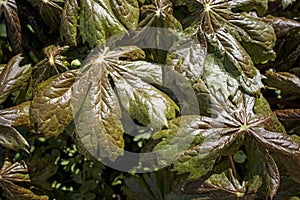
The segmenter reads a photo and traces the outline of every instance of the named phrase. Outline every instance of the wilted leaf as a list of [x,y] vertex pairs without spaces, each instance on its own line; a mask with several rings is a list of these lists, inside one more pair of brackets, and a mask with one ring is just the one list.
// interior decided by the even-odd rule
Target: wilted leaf
[[30,79],[32,69],[30,64],[20,67],[19,65],[23,58],[19,55],[17,55],[13,57],[2,71],[0,75],[0,103],[3,103],[6,99],[11,93],[19,90],[27,84],[26,82]]
[[1,125],[10,126],[20,126],[24,125],[25,126],[29,126],[30,124],[29,110],[30,108],[30,102],[24,102],[24,103],[17,105],[16,106],[0,110],[0,123]]
[[80,33],[84,42],[88,42],[90,46],[95,46],[99,44],[104,43],[106,39],[114,35],[119,33],[126,32],[125,28],[114,14],[108,0],[80,0],[80,22],[79,27]]
[[0,125],[0,145],[7,148],[17,151],[22,150],[28,153],[29,154],[30,152],[28,151],[29,145],[25,138],[14,128],[9,126]]
[[46,200],[49,198],[46,196],[41,196],[34,194],[31,190],[21,186],[17,185],[18,183],[23,182],[30,183],[30,182],[27,165],[23,162],[19,163],[20,162],[17,162],[13,164],[8,161],[5,161],[0,171],[1,178],[0,183],[0,187],[4,190],[6,194],[10,199],[25,200]]
[[60,27],[60,36],[68,45],[77,46],[77,34],[78,16],[79,6],[77,0],[67,0],[65,3],[62,13]]
[[15,0],[8,0],[7,2],[3,3],[1,1],[1,8],[4,13],[5,17],[6,25],[7,29],[7,33],[9,41],[13,49],[14,53],[19,53],[22,51],[22,47],[21,40],[22,40],[21,35],[21,27],[20,20],[19,20],[17,8]]

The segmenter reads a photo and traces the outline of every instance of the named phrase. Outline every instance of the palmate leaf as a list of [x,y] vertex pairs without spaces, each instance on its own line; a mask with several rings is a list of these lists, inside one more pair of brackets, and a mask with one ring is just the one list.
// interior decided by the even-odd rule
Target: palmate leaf
[[[279,172],[276,164],[273,159],[274,157],[284,164],[295,181],[299,181],[297,177],[300,177],[297,170],[294,168],[299,167],[300,151],[300,145],[289,136],[283,133],[268,131],[268,124],[263,123],[272,116],[257,115],[254,110],[256,99],[246,94],[238,93],[232,101],[225,99],[221,93],[217,92],[211,92],[212,106],[213,112],[216,117],[196,116],[182,116],[170,121],[169,129],[163,130],[156,133],[152,136],[154,146],[153,151],[163,150],[166,152],[160,156],[160,160],[173,159],[174,170],[181,174],[184,173],[189,173],[189,179],[197,179],[205,175],[212,170],[219,157],[235,153],[239,147],[246,144],[251,141],[252,146],[257,146],[255,156],[260,154],[262,160],[255,162],[253,159],[251,163],[261,163],[264,164],[253,169],[260,169],[251,173],[252,167],[249,167],[249,178],[259,174],[266,182],[266,186],[268,189],[268,195],[272,198],[276,193],[279,186]],[[181,147],[186,145],[190,146],[185,149]],[[250,149],[249,154],[254,153]],[[268,152],[272,152],[272,158]]]
[[[214,57],[214,60],[219,60],[219,65],[224,74],[222,80],[224,80],[223,85],[231,85],[231,90],[225,89],[224,92],[225,95],[234,95],[237,87],[235,82],[238,81],[239,85],[248,93],[253,93],[258,92],[263,85],[261,82],[261,76],[254,66],[254,63],[259,63],[265,61],[275,59],[275,54],[273,50],[276,37],[273,28],[261,19],[257,17],[244,12],[239,14],[232,11],[240,10],[244,11],[257,10],[258,14],[263,14],[267,8],[267,1],[255,1],[251,0],[241,1],[200,0],[197,7],[192,9],[196,10],[192,16],[196,19],[189,28],[194,27],[194,35],[200,34],[206,37],[205,41],[201,35],[199,38],[199,42],[202,47],[200,50],[204,48],[206,42],[208,45],[208,53]],[[204,64],[204,70],[202,68],[201,61],[199,65],[197,71],[204,71],[202,75],[208,83],[212,83],[211,79],[216,76],[213,72],[214,68],[210,57]],[[189,62],[189,57],[183,59],[182,63]],[[224,89],[223,87],[214,86],[217,89]],[[230,83],[224,83],[228,78]]]
[[231,169],[227,169],[229,170],[225,171],[220,174],[214,174],[207,179],[196,191],[196,192],[201,193],[206,193],[208,197],[212,198],[213,199],[218,199],[222,196],[222,199],[253,199],[255,196],[255,192],[254,194],[253,190],[257,190],[260,187],[261,183],[261,178],[258,176],[254,176],[251,180],[246,182],[244,181],[243,180],[242,185],[239,181],[233,174]]
[[173,16],[173,10],[171,1],[167,0],[153,0],[151,5],[143,5],[141,8],[141,20],[139,24],[139,27],[155,27],[168,28],[179,31],[182,29],[181,25],[177,19]]
[[31,199],[40,200],[47,200],[48,198],[49,197],[43,195],[41,196],[34,194],[30,189],[17,185],[21,182],[30,183],[30,177],[29,179],[28,169],[27,165],[23,162],[10,163],[9,161],[5,161],[2,166],[1,170],[0,171],[1,178],[0,183],[0,187],[4,190],[6,194],[10,199],[25,200],[33,200]]
[[21,67],[19,66],[21,61],[22,61],[23,57],[22,58],[20,54],[13,57],[1,72],[0,77],[0,103],[3,103],[10,94],[19,90],[27,84],[26,82],[30,79],[32,69],[30,64]]
[[122,59],[138,48],[132,47],[128,47],[111,49],[108,47],[98,48],[92,53],[82,65],[82,69],[65,72],[41,84],[41,88],[34,97],[32,105],[32,110],[34,118],[37,123],[39,131],[49,136],[55,136],[61,133],[70,122],[76,113],[75,123],[78,134],[81,141],[87,150],[94,155],[102,158],[107,157],[113,160],[122,155],[124,145],[123,136],[123,127],[121,123],[122,113],[122,108],[127,112],[133,120],[143,125],[157,130],[168,125],[167,120],[174,118],[178,109],[177,105],[165,94],[156,88],[151,84],[162,85],[162,66],[142,61],[129,61]]

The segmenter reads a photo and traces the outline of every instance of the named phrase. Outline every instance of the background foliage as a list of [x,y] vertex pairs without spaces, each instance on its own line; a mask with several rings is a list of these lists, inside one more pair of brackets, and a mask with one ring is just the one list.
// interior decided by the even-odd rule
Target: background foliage
[[[300,0],[292,0],[100,0],[0,0],[0,69],[0,125],[1,165],[0,174],[1,199],[190,199],[217,199],[221,196],[225,199],[300,199],[300,137],[300,106],[299,102],[300,86]],[[157,171],[142,174],[124,173],[105,166],[90,155],[86,148],[91,152],[98,152],[113,161],[123,154],[124,149],[133,152],[145,152],[167,149],[179,157],[171,165]],[[176,40],[167,45],[169,50],[142,49],[137,46],[125,46],[116,50],[98,48],[87,58],[92,49],[114,35],[139,28],[140,34],[148,27],[168,28],[176,31]],[[184,76],[196,94],[201,114],[186,115],[182,113],[182,102],[178,102],[170,92],[162,87],[165,75],[161,71],[161,64],[166,64]],[[76,90],[86,94],[90,104],[79,97],[75,103],[88,109],[105,104],[108,109],[99,108],[96,113],[102,135],[96,135],[86,127],[95,127],[83,118],[89,113],[81,113],[74,119],[70,96]],[[187,140],[192,137],[193,141],[189,148],[178,152],[174,141]],[[94,90],[89,91],[85,76],[92,76]],[[140,128],[120,119],[130,116]],[[169,41],[157,34],[151,42]],[[102,147],[108,148],[113,145],[119,146],[118,150],[103,151]],[[91,142],[83,148],[80,136]],[[167,153],[160,158],[162,162],[170,157]],[[86,135],[78,135],[81,129]],[[107,59],[98,59],[100,55]]]

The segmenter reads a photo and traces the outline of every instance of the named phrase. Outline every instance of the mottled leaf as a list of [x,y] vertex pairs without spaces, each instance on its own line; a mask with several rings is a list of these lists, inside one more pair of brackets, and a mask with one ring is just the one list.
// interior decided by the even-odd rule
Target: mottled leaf
[[0,145],[7,148],[17,151],[22,150],[29,154],[30,152],[28,151],[29,145],[27,141],[15,128],[8,126],[0,125]]
[[39,85],[40,89],[38,91],[34,96],[31,109],[33,120],[33,122],[37,123],[38,131],[39,133],[43,133],[47,137],[56,136],[60,134],[71,121],[73,117],[71,106],[71,99],[73,87],[79,72],[74,70],[72,71],[68,71],[52,78],[44,82]]
[[300,167],[300,147],[299,143],[293,140],[290,136],[275,132],[268,131],[264,129],[260,128],[256,128],[252,130],[251,129],[251,134],[255,139],[258,143],[270,151],[274,152],[276,157],[278,157],[280,161],[284,164],[287,169],[292,176],[293,180],[300,182],[299,176],[300,178],[299,170],[295,169]]
[[270,198],[273,199],[273,198],[276,194],[278,190],[280,183],[280,173],[278,168],[273,158],[269,155],[267,157],[267,161],[266,163],[268,171],[266,182],[268,189],[268,193]]
[[30,102],[25,102],[23,103],[22,103],[13,107],[8,108],[0,110],[0,123],[1,125],[10,126],[29,126],[30,124],[29,110],[30,108]]
[[20,20],[19,20],[17,8],[15,0],[9,0],[5,3],[1,3],[1,8],[5,16],[6,27],[7,31],[8,39],[13,49],[14,53],[20,53],[22,50],[22,46],[21,41],[22,43],[21,32],[21,27]]
[[3,103],[9,95],[13,92],[20,90],[20,88],[26,86],[27,82],[30,78],[32,69],[30,64],[20,67],[19,65],[23,58],[19,55],[17,55],[13,57],[2,71],[0,75],[0,103]]
[[66,44],[74,46],[77,46],[77,31],[79,6],[77,0],[67,0],[65,3],[62,13],[61,17],[60,30],[60,35],[61,39],[65,41]]
[[137,0],[109,0],[113,11],[120,21],[127,29],[132,30],[137,28],[139,19],[139,5]]
[[239,81],[234,78],[232,74],[229,73],[225,70],[221,60],[217,57],[212,54],[208,54],[206,57],[204,65],[204,72],[203,77],[206,82],[208,87],[217,91],[218,90],[220,89],[225,96],[227,97],[235,94],[239,86]]
[[[258,174],[265,180],[269,181],[267,185],[270,198],[276,194],[279,184],[279,172],[276,164],[268,152],[273,152],[272,156],[278,157],[283,164],[287,167],[288,171],[296,177],[300,177],[294,166],[299,166],[299,144],[290,137],[284,133],[267,131],[269,125],[264,122],[273,116],[271,111],[268,116],[254,113],[256,98],[250,96],[239,92],[232,100],[227,99],[219,92],[210,92],[212,104],[212,113],[215,118],[202,116],[183,116],[170,121],[169,129],[163,130],[156,133],[152,136],[153,141],[154,151],[161,151],[160,160],[173,161],[174,170],[178,171],[178,173],[189,173],[189,179],[194,179],[202,177],[213,169],[215,163],[217,158],[236,152],[240,145],[247,144],[251,140],[251,149],[247,154],[251,153],[255,150],[262,160],[258,161],[251,158],[251,162],[258,165],[252,166],[248,170],[255,170],[248,174],[248,178],[253,177]],[[268,159],[264,159],[266,155]],[[289,166],[293,162],[293,166]]]
[[84,146],[90,153],[98,158],[103,158],[107,157],[113,160],[123,154],[124,141],[122,136],[124,131],[121,121],[122,116],[121,107],[125,109],[133,120],[143,125],[157,130],[164,126],[168,125],[167,120],[174,118],[178,108],[176,104],[165,94],[151,84],[162,85],[162,66],[142,61],[137,61],[123,60],[128,54],[137,48],[128,47],[111,49],[108,47],[99,47],[87,58],[83,64],[81,69],[77,71],[68,71],[45,82],[41,88],[34,97],[32,108],[34,118],[37,123],[39,131],[49,136],[57,135],[62,132],[68,123],[73,119],[72,115],[76,114],[75,123],[79,137]]
[[[186,29],[183,35],[179,36],[180,40],[173,44],[171,49],[168,51],[167,60],[167,64],[181,74],[186,77],[192,82],[195,82],[199,80],[203,74],[203,67],[207,51],[207,47],[205,43],[205,38],[201,33],[195,32],[194,33],[193,28],[190,34]],[[197,38],[203,37],[203,41],[201,44]]]
[[282,37],[288,33],[290,31],[297,28],[300,28],[300,23],[297,21],[290,19],[282,17],[278,17],[270,15],[269,15],[264,18],[263,19],[263,20],[271,25],[272,25],[277,36],[278,37]]
[[43,195],[41,196],[37,195],[34,193],[29,189],[18,185],[19,182],[25,182],[30,183],[30,177],[29,179],[28,169],[27,165],[23,162],[10,163],[9,161],[5,161],[0,171],[1,178],[0,182],[0,186],[8,197],[11,199],[24,200],[47,200],[48,198],[49,197]]
[[[267,9],[267,1],[251,1],[247,0],[241,1],[235,1],[231,0],[227,1],[220,1],[210,0],[208,1],[199,1],[199,8],[193,13],[195,20],[190,27],[200,27],[194,29],[200,33],[200,35],[204,34],[206,38],[205,42],[202,37],[199,38],[201,44],[208,42],[208,54],[209,52],[214,58],[224,65],[220,66],[226,75],[230,82],[229,87],[233,87],[229,93],[228,89],[223,91],[226,96],[235,94],[237,85],[232,82],[238,81],[239,85],[248,93],[257,93],[263,85],[261,82],[261,76],[258,70],[254,67],[254,63],[259,63],[265,61],[272,60],[276,57],[273,49],[275,45],[276,36],[272,27],[266,23],[259,17],[244,12],[240,13],[234,11],[246,11],[257,10],[258,14],[263,14]],[[211,64],[208,62],[204,64],[204,71],[212,71],[215,69],[211,66],[205,66],[205,64]],[[212,80],[207,80],[206,82],[213,84]]]
[[119,33],[126,32],[125,28],[114,14],[108,0],[80,0],[80,22],[79,27],[80,33],[84,42],[88,42],[90,46],[94,46],[99,44],[105,42],[105,40],[111,36]]

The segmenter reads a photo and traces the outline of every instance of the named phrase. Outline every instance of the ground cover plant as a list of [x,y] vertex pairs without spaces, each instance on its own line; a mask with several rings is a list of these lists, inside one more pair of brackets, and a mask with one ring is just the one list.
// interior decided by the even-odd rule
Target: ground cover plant
[[300,0],[0,0],[0,128],[1,162],[0,177],[1,199],[147,199],[152,200],[165,199],[265,199],[300,199],[300,100]]

